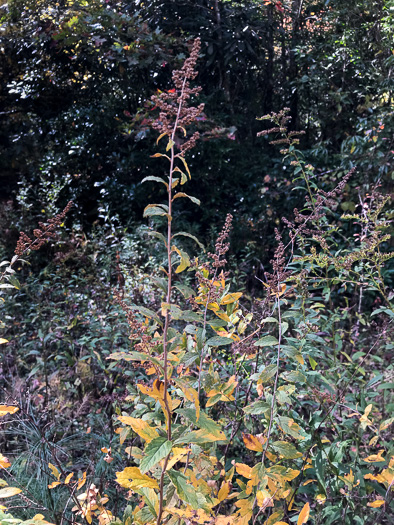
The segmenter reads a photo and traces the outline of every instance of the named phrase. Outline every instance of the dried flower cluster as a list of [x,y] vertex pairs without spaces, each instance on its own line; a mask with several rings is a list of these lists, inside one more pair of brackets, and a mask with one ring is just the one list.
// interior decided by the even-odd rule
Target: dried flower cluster
[[35,239],[31,239],[28,235],[23,232],[21,232],[15,251],[15,254],[20,257],[29,250],[37,251],[48,241],[56,237],[56,230],[62,223],[66,215],[74,204],[70,200],[67,205],[61,213],[50,219],[47,225],[39,221],[39,228],[35,229],[33,232]]
[[230,247],[230,243],[226,242],[229,236],[232,226],[233,215],[227,214],[226,218],[225,223],[220,234],[217,239],[215,246],[215,253],[210,253],[208,254],[213,260],[212,266],[215,268],[221,268],[225,266],[228,261],[222,257],[226,254]]
[[123,300],[121,294],[118,290],[114,290],[114,302],[120,306],[124,312],[129,326],[130,332],[129,339],[132,341],[140,341],[134,346],[134,350],[150,355],[152,350],[155,346],[152,342],[152,336],[147,333],[148,326],[143,323],[137,319],[131,306],[127,305]]
[[[188,106],[189,97],[198,95],[201,90],[201,87],[190,88],[190,81],[194,79],[197,75],[195,68],[202,41],[198,38],[194,42],[190,56],[185,61],[181,69],[173,72],[172,76],[175,88],[157,95],[152,96],[152,100],[160,110],[159,119],[152,124],[153,128],[159,131],[161,135],[165,134],[174,139],[176,131],[181,131],[182,135],[186,135],[186,126],[194,122],[204,109],[204,104],[201,104],[196,107]],[[180,145],[180,151],[179,156],[184,156],[187,151],[194,147],[199,137],[199,133],[195,132],[191,137]]]
[[[199,296],[203,298],[204,303],[215,302],[218,300],[223,290],[217,284],[228,277],[228,273],[222,270],[219,275],[217,275],[219,268],[223,268],[227,262],[224,256],[229,249],[230,245],[227,241],[231,231],[233,216],[228,214],[221,232],[216,240],[214,253],[207,253],[213,262],[207,262],[200,265],[197,260],[192,262],[192,267],[196,267],[196,276],[199,286]],[[189,300],[193,307],[198,308],[198,304],[192,296]]]

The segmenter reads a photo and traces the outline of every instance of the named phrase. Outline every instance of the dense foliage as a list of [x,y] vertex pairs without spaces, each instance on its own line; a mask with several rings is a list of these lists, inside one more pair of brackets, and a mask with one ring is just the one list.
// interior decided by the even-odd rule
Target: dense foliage
[[393,287],[391,201],[393,138],[393,1],[204,1],[163,2],[11,0],[2,6],[0,94],[2,109],[0,240],[0,345],[1,352],[0,459],[0,524],[82,523],[153,524],[281,525],[288,524],[392,524],[394,468],[393,429]]

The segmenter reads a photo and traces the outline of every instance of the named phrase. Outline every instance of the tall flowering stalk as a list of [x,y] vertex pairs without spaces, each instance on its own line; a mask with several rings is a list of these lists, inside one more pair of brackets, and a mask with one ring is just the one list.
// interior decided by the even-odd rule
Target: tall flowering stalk
[[[186,127],[194,122],[204,109],[204,103],[195,107],[187,105],[190,98],[199,94],[201,87],[190,87],[190,83],[197,75],[195,68],[201,45],[200,39],[196,39],[193,44],[191,54],[185,61],[181,69],[173,72],[172,77],[175,88],[152,97],[153,101],[160,110],[159,118],[153,124],[153,128],[161,132],[158,141],[167,135],[168,143],[166,149],[169,155],[156,154],[153,156],[165,156],[169,161],[168,183],[164,182],[166,186],[168,201],[166,213],[167,219],[167,236],[166,240],[167,256],[167,285],[166,302],[164,311],[165,319],[163,333],[163,364],[164,386],[163,397],[166,414],[167,439],[171,441],[172,433],[171,420],[172,416],[171,403],[168,392],[169,383],[168,370],[168,332],[171,320],[171,298],[173,275],[172,253],[177,252],[181,257],[181,268],[187,264],[183,253],[172,245],[173,238],[172,221],[173,202],[176,198],[189,197],[192,201],[199,203],[196,199],[181,192],[173,193],[178,184],[183,185],[187,180],[187,176],[179,167],[177,161],[181,161],[181,165],[190,178],[190,172],[185,157],[186,152],[194,147],[199,137],[199,133],[195,132],[177,148],[176,143],[177,136],[182,135],[185,139],[187,135]],[[159,511],[157,517],[157,525],[161,523],[163,508],[163,501],[164,477],[170,456],[170,452],[165,458],[160,479],[159,490]],[[152,207],[150,204],[144,212],[148,216],[152,214]],[[165,215],[159,211],[159,215]],[[180,178],[176,177],[179,172]]]

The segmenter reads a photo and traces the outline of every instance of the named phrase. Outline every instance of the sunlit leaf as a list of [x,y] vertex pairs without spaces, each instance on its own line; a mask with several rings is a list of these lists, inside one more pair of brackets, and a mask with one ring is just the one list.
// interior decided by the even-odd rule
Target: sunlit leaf
[[148,471],[160,461],[169,455],[172,447],[172,443],[164,437],[157,437],[148,443],[144,451],[144,456],[140,463],[140,470],[143,475]]
[[14,487],[7,487],[0,489],[0,498],[6,498],[11,497],[18,494],[22,492],[22,490],[18,488]]
[[154,479],[145,474],[142,474],[138,467],[127,467],[121,472],[116,472],[116,480],[118,484],[125,488],[130,489],[137,489],[145,487],[150,488],[157,489],[159,488],[157,480]]
[[16,413],[19,409],[19,407],[14,406],[0,405],[0,417],[4,416],[8,414],[12,414]]
[[309,519],[310,507],[309,502],[308,501],[304,506],[300,513],[298,517],[297,524],[297,525],[301,525],[305,524],[308,520]]

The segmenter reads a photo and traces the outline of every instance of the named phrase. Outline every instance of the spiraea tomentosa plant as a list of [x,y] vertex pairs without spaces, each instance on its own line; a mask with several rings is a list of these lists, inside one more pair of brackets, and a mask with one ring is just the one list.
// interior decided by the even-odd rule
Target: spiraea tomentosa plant
[[[124,311],[129,327],[130,349],[113,353],[109,359],[129,362],[134,366],[136,382],[128,385],[129,394],[116,418],[121,443],[102,448],[104,462],[117,461],[126,441],[125,469],[117,471],[116,480],[128,502],[122,521],[126,525],[191,525],[198,524],[235,525],[258,524],[271,525],[343,523],[368,525],[364,518],[388,509],[392,497],[394,457],[390,462],[387,430],[393,422],[384,407],[379,410],[374,396],[367,405],[369,381],[357,378],[366,388],[362,394],[352,386],[353,378],[363,373],[362,365],[388,336],[388,323],[366,352],[346,352],[346,326],[352,321],[348,298],[334,289],[347,284],[369,293],[371,288],[390,301],[382,284],[381,266],[389,257],[377,250],[385,238],[378,215],[385,201],[376,196],[365,203],[362,213],[354,215],[360,243],[357,249],[340,255],[334,253],[338,225],[330,225],[326,211],[335,206],[351,173],[333,190],[323,193],[312,178],[313,168],[305,163],[296,147],[298,138],[286,130],[286,112],[268,116],[277,126],[268,132],[282,133],[283,154],[303,182],[308,202],[300,212],[295,210],[293,221],[285,221],[289,240],[278,230],[271,272],[265,275],[266,298],[254,307],[253,314],[240,304],[241,292],[231,292],[225,267],[232,216],[228,214],[213,253],[202,254],[192,261],[179,244],[182,236],[191,237],[201,246],[195,236],[175,230],[174,204],[178,198],[187,198],[198,204],[198,200],[181,191],[191,175],[184,155],[194,146],[199,134],[187,132],[203,108],[188,105],[200,89],[191,87],[200,44],[197,39],[183,68],[173,73],[174,88],[153,98],[161,113],[153,126],[160,132],[158,142],[166,138],[165,152],[153,155],[168,161],[167,177],[147,177],[144,181],[162,183],[167,189],[167,203],[147,205],[144,215],[152,220],[165,217],[166,232],[150,232],[163,242],[168,256],[162,268],[164,277],[154,279],[164,296],[158,312],[131,303],[118,293],[114,298]],[[74,478],[73,468],[53,453],[56,463],[47,465],[53,477],[49,490],[68,489],[76,523],[98,521],[100,525],[120,524],[118,504],[103,492],[107,485],[96,486],[86,470]],[[187,269],[193,277],[186,284],[179,281],[179,275]],[[364,324],[369,321],[362,311],[361,291],[357,313]],[[376,311],[386,315],[392,310],[387,306]],[[3,407],[4,414],[15,408]]]
[[[191,178],[184,154],[197,142],[198,132],[188,136],[188,127],[202,111],[203,106],[189,107],[190,98],[199,94],[199,88],[191,88],[200,42],[196,39],[190,56],[179,71],[173,72],[174,88],[153,98],[161,113],[153,126],[159,131],[158,142],[167,137],[165,152],[153,155],[168,161],[168,178],[148,177],[144,179],[166,185],[167,203],[149,204],[145,210],[145,217],[166,216],[167,233],[151,232],[166,246],[167,256],[163,278],[157,281],[165,296],[159,313],[127,303],[116,297],[127,315],[132,343],[130,351],[113,353],[110,359],[131,361],[141,372],[139,384],[129,386],[129,410],[117,416],[121,443],[132,436],[138,436],[126,452],[134,464],[117,473],[117,482],[129,491],[130,501],[138,495],[139,503],[127,514],[126,523],[161,525],[196,524],[241,525],[260,523],[271,525],[297,520],[298,525],[305,523],[313,516],[316,523],[323,523],[325,502],[339,483],[356,490],[357,484],[351,471],[322,470],[323,457],[330,457],[338,443],[330,425],[335,410],[343,400],[350,378],[341,389],[327,395],[321,388],[325,369],[330,371],[331,361],[323,355],[328,343],[316,334],[325,317],[319,318],[311,298],[309,278],[315,278],[309,267],[298,269],[297,264],[310,259],[296,260],[295,255],[310,245],[310,237],[327,253],[331,230],[323,212],[341,192],[351,173],[332,192],[319,192],[309,176],[312,168],[300,159],[295,149],[297,136],[287,134],[285,112],[273,117],[279,123],[273,131],[283,133],[284,155],[297,155],[290,161],[305,182],[308,203],[302,213],[295,211],[295,223],[287,222],[290,240],[286,244],[278,230],[276,234],[278,246],[264,285],[269,294],[261,304],[259,316],[248,312],[239,303],[242,293],[231,293],[224,268],[232,217],[228,215],[214,253],[191,261],[188,255],[177,243],[182,235],[196,239],[187,233],[175,231],[173,208],[177,198],[189,198],[194,204],[199,202],[179,189]],[[319,410],[313,409],[305,420],[303,398],[328,400]],[[186,270],[195,274],[195,288],[179,283],[177,275]],[[362,427],[370,423],[367,410],[359,414]],[[179,134],[185,142],[179,146]],[[180,264],[173,269],[178,256]],[[340,495],[338,499],[340,506],[344,498]]]

